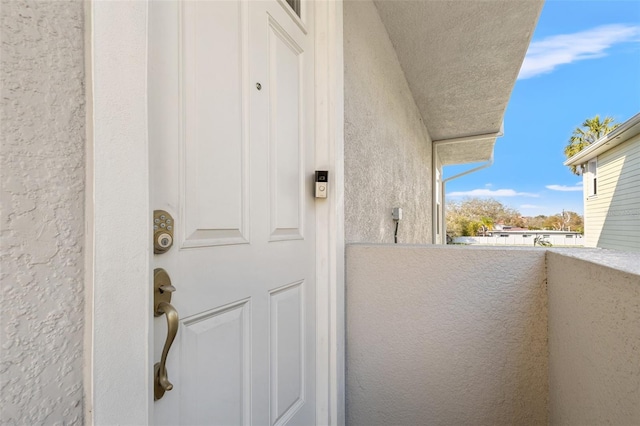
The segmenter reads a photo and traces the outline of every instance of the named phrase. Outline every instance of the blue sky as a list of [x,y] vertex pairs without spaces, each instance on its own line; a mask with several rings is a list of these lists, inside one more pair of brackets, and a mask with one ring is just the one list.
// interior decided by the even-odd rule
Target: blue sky
[[[547,0],[543,9],[504,118],[505,135],[496,141],[494,166],[446,183],[447,200],[459,199],[466,196],[490,196],[520,211],[524,216],[549,215],[560,212],[564,209],[583,213],[582,178],[574,175],[562,164],[565,159],[563,150],[574,128],[595,115],[612,117],[620,124],[640,111],[640,0],[612,1],[569,1]],[[445,178],[468,168],[467,166],[445,167]]]

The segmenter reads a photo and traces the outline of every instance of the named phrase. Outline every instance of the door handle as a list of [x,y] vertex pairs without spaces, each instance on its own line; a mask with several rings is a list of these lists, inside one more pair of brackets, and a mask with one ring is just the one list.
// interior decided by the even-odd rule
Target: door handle
[[167,272],[161,268],[154,269],[154,316],[159,316],[166,315],[167,319],[167,337],[163,349],[160,362],[156,363],[154,367],[154,400],[158,400],[162,398],[165,392],[173,389],[173,384],[169,381],[166,366],[167,355],[177,334],[179,323],[179,318],[177,310],[170,304],[171,296],[175,289]]

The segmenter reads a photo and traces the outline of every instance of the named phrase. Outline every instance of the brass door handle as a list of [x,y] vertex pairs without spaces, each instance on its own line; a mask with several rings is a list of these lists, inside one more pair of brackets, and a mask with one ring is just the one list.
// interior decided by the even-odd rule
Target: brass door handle
[[173,342],[177,334],[179,323],[179,318],[177,310],[170,304],[172,292],[176,289],[171,283],[169,276],[165,270],[161,268],[154,269],[154,316],[166,315],[168,328],[166,340],[163,349],[160,362],[156,363],[154,367],[154,400],[158,400],[162,398],[165,392],[173,389],[173,386],[169,380],[166,365],[167,356]]

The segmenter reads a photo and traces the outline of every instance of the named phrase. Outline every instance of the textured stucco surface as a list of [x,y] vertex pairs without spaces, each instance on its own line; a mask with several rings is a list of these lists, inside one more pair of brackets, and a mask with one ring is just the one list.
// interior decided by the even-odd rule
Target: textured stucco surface
[[437,144],[437,155],[442,165],[462,164],[466,163],[486,161],[490,160],[493,153],[496,139],[494,138],[483,140],[475,140],[462,143],[441,144]]
[[572,248],[554,248],[547,251],[569,257],[585,260],[596,265],[607,267],[631,274],[640,276],[640,254],[635,252],[629,252],[616,250],[593,248],[582,248],[578,249]]
[[0,162],[2,208],[1,223],[0,358],[0,425],[79,424],[83,423],[83,235],[85,114],[84,109],[83,4],[79,1],[25,1],[3,0],[1,4],[1,75],[2,91],[1,124],[2,142]]
[[547,324],[547,300],[544,250],[386,245],[348,245],[347,250],[347,424],[355,425],[547,425],[548,367]]
[[[567,253],[549,252],[547,256],[549,307],[549,382],[550,388],[549,425],[640,425],[640,270],[640,255],[635,254],[635,273],[602,265],[624,263],[624,256],[619,256],[618,252],[606,250],[588,250],[595,255],[577,254],[568,258]],[[585,260],[594,257],[596,261]]]
[[540,0],[515,1],[505,0],[479,1],[398,1],[376,0],[376,5],[392,41],[417,105],[422,113],[433,140],[444,140],[467,136],[499,132],[510,96],[544,2]]
[[403,220],[399,223],[398,240],[402,243],[431,243],[432,186],[431,142],[391,43],[374,4],[370,1],[345,1],[344,6],[344,28],[345,144],[345,237],[348,242],[393,243],[394,223],[391,217],[391,208],[397,207],[403,208]]

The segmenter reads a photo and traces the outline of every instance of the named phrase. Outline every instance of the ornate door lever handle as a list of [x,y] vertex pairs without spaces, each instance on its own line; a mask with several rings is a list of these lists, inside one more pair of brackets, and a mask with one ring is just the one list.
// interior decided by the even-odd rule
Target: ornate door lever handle
[[173,389],[173,386],[169,380],[166,365],[167,356],[173,342],[177,334],[179,323],[179,317],[177,311],[170,303],[172,294],[175,290],[166,271],[161,268],[154,269],[154,316],[166,315],[168,328],[167,337],[163,349],[160,362],[156,363],[154,367],[154,400],[158,400],[162,398],[165,392]]

